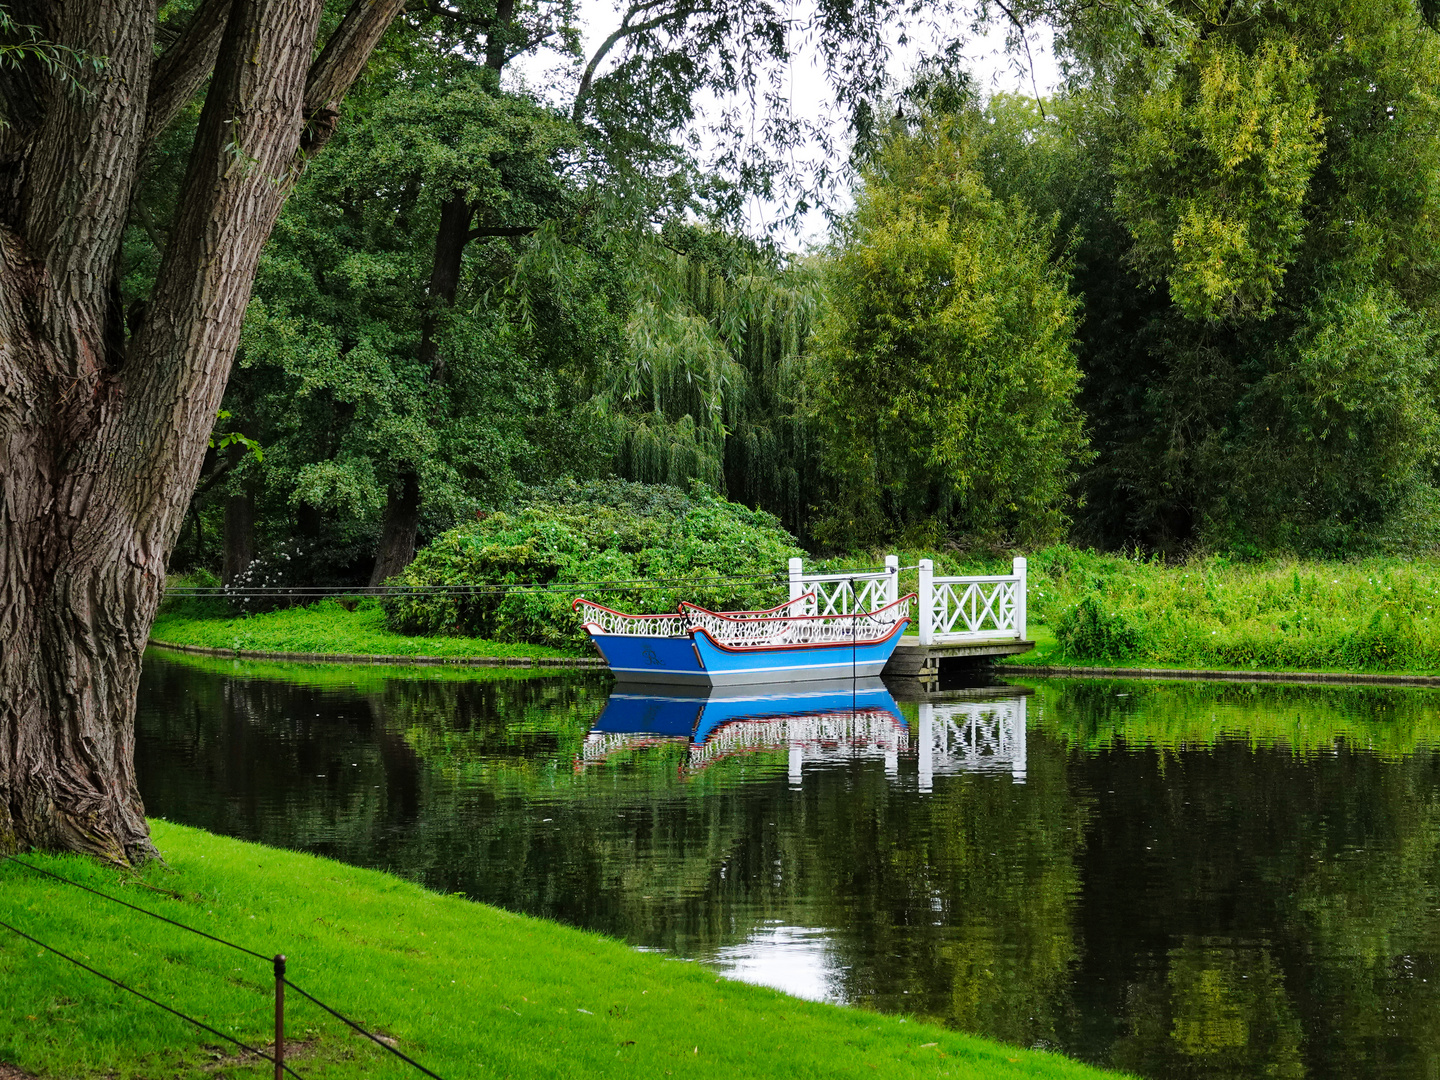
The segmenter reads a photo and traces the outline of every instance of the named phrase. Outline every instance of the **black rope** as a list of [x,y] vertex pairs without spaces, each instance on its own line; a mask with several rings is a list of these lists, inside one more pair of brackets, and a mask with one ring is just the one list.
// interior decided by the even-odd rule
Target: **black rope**
[[[154,999],[114,978],[99,971],[7,923],[0,921],[0,926],[72,963],[78,967],[207,1032],[267,1061],[274,1062],[276,1058],[260,1050]],[[282,1063],[282,1068],[297,1080],[304,1079],[289,1066]]]
[[444,1080],[438,1075],[417,1062],[369,1031],[359,1024],[340,1013],[293,983],[287,978],[283,978],[284,984],[297,992],[344,1023],[407,1063],[436,1080]]
[[272,958],[188,925],[135,905],[19,859],[11,854],[2,857],[35,872],[65,883],[149,916],[161,921],[188,931],[271,964]]
[[167,596],[206,598],[320,597],[387,597],[488,595],[510,593],[566,593],[588,588],[632,591],[665,589],[675,585],[718,587],[749,585],[782,585],[785,579],[777,575],[759,579],[687,578],[608,580],[544,583],[411,586],[372,586],[338,587],[319,586],[229,587],[176,586],[166,589]]

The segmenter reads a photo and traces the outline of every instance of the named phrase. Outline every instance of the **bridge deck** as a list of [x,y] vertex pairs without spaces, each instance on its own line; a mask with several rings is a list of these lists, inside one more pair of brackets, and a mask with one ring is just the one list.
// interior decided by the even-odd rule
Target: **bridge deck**
[[1035,647],[1034,640],[1017,641],[1014,637],[989,640],[972,640],[956,643],[921,645],[918,636],[907,634],[901,638],[882,674],[889,676],[932,677],[938,675],[940,662],[945,659],[976,660],[1026,653]]

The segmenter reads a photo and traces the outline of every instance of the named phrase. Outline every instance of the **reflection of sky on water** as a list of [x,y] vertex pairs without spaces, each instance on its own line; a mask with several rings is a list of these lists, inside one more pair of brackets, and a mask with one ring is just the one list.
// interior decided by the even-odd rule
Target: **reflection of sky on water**
[[706,964],[718,973],[727,977],[769,987],[809,1000],[839,1002],[843,998],[837,987],[840,969],[831,956],[828,930],[781,925],[771,925],[755,930],[745,942],[720,948]]

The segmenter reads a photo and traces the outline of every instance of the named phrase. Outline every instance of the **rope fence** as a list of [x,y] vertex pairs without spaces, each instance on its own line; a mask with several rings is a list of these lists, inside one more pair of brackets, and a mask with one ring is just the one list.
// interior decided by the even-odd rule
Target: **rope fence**
[[106,974],[11,924],[0,920],[0,927],[62,958],[79,968],[177,1017],[264,1060],[274,1062],[276,1080],[282,1080],[285,1073],[297,1080],[305,1079],[284,1062],[284,989],[288,987],[408,1065],[434,1080],[444,1079],[405,1054],[374,1033],[291,981],[286,974],[286,956],[279,954],[269,956],[123,900],[8,854],[0,854],[0,862],[12,862],[30,871],[74,887],[118,905],[237,951],[271,965],[275,982],[275,1034],[273,1054],[245,1043]]

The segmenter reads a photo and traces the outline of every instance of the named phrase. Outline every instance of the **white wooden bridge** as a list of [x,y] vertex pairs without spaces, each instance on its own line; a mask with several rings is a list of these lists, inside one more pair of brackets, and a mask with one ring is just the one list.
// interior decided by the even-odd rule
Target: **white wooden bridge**
[[[918,561],[917,615],[915,632],[904,635],[883,673],[927,681],[937,679],[942,660],[974,661],[1027,652],[1035,645],[1028,639],[1026,610],[1027,566],[1024,558],[1015,558],[1009,575],[965,576],[935,576],[932,559]],[[900,560],[891,554],[880,571],[805,574],[801,558],[789,559],[789,598],[801,602],[795,614],[841,615],[877,610],[899,599]]]

